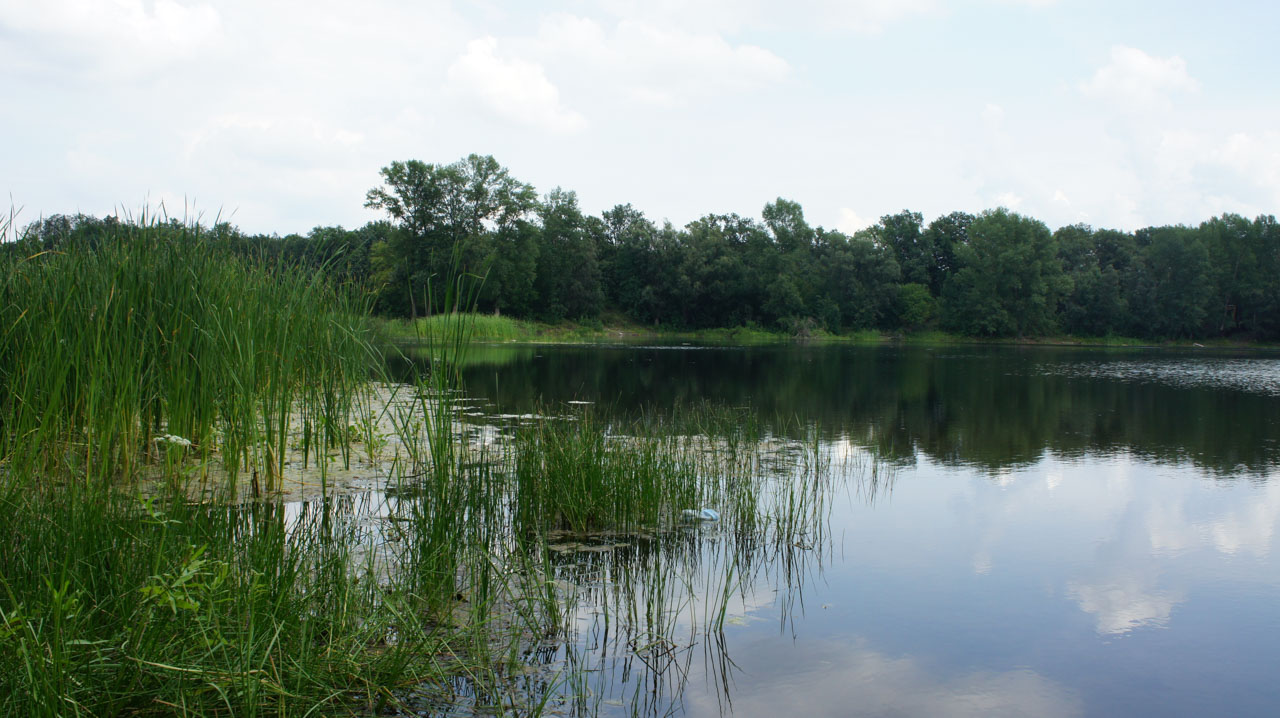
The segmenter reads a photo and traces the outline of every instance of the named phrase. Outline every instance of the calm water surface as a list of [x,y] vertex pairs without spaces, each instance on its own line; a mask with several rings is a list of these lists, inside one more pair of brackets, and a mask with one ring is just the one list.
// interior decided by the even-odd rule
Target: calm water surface
[[691,634],[673,669],[655,672],[608,650],[599,611],[583,610],[579,651],[594,658],[592,686],[602,712],[750,716],[798,715],[941,716],[1279,715],[1280,704],[1280,563],[1275,540],[1280,514],[1280,361],[1270,356],[1042,349],[970,348],[749,347],[484,347],[464,377],[468,394],[486,400],[489,416],[566,411],[590,401],[597,411],[623,413],[705,401],[749,408],[778,435],[815,436],[835,463],[873,453],[893,468],[872,491],[862,479],[839,484],[829,499],[828,533],[822,546],[805,546],[749,575],[728,609],[722,640]]

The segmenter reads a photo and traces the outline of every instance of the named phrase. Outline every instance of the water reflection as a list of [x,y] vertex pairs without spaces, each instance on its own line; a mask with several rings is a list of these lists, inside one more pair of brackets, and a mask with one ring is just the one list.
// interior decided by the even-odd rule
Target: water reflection
[[[767,641],[744,646],[736,663],[743,678],[737,683],[733,714],[741,718],[756,716],[926,716],[945,718],[1011,716],[1069,717],[1083,714],[1081,701],[1066,688],[1030,670],[983,671],[949,674],[910,656],[895,656],[876,650],[866,640],[855,638],[813,640],[781,647]],[[704,696],[690,702],[690,714],[714,715],[717,708]]]
[[1034,464],[1048,451],[1065,456],[1124,453],[1167,463],[1189,461],[1220,476],[1247,474],[1262,478],[1280,459],[1280,419],[1272,406],[1280,383],[1280,360],[1166,353],[1158,354],[1048,348],[913,348],[832,346],[720,347],[692,351],[663,348],[548,346],[535,349],[498,347],[506,362],[471,365],[464,374],[469,391],[495,401],[507,413],[529,413],[570,400],[597,402],[604,409],[622,413],[708,401],[753,409],[765,424],[784,427],[796,417],[817,425],[827,438],[848,435],[906,466],[923,456],[936,463],[979,466],[992,470]]
[[[553,558],[559,578],[582,595],[570,640],[555,659],[582,668],[596,711],[607,714],[768,715],[1272,715],[1279,702],[1280,554],[1274,550],[1280,517],[1280,483],[1270,480],[1280,462],[1280,366],[1271,358],[1162,355],[1051,350],[800,347],[689,350],[543,347],[530,354],[467,371],[468,389],[488,399],[491,414],[526,414],[580,400],[620,415],[702,401],[749,408],[776,437],[815,436],[829,462],[849,466],[876,455],[896,468],[826,492],[820,540],[762,544],[711,530],[596,552],[571,551]],[[711,605],[724,607],[720,627],[706,632]]]
[[1184,600],[1183,593],[1155,588],[1158,576],[1154,571],[1148,570],[1135,574],[1124,573],[1100,579],[1092,584],[1075,581],[1067,583],[1067,594],[1079,604],[1080,609],[1095,616],[1097,620],[1097,633],[1107,635],[1119,635],[1140,627],[1166,627],[1174,606]]

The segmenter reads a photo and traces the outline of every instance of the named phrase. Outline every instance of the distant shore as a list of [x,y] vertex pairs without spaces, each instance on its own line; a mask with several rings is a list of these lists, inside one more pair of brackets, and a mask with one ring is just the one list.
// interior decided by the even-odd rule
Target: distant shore
[[798,334],[758,327],[742,327],[689,330],[640,325],[623,321],[581,323],[569,321],[553,324],[486,314],[465,314],[416,319],[385,319],[378,322],[381,334],[392,342],[422,342],[448,322],[464,321],[470,324],[470,339],[477,342],[494,343],[582,343],[654,341],[717,344],[829,343],[848,344],[956,345],[961,344],[1119,348],[1163,348],[1280,351],[1280,344],[1231,339],[1185,340],[1155,340],[1121,336],[1089,337],[1062,335],[1035,337],[974,337],[927,329],[915,331],[895,332],[865,329],[835,334],[820,329]]

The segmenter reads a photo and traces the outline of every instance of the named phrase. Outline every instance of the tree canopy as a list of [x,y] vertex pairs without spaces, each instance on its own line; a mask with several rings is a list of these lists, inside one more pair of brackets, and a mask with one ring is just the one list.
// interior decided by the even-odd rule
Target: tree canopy
[[[976,214],[957,211],[926,221],[922,214],[904,209],[853,235],[810,224],[799,202],[780,197],[762,207],[760,218],[708,213],[682,227],[656,223],[630,204],[620,204],[594,217],[583,212],[575,192],[557,187],[542,196],[490,156],[471,155],[450,165],[398,160],[381,169],[382,184],[367,191],[365,205],[384,212],[386,218],[353,230],[319,226],[306,235],[246,235],[223,223],[209,230],[239,250],[280,262],[298,262],[325,269],[333,278],[374,291],[376,311],[388,316],[416,316],[446,309],[446,280],[462,275],[481,280],[474,309],[542,320],[599,322],[605,316],[678,329],[749,326],[797,331],[908,330],[936,327],[967,335],[1022,337],[1061,333],[1085,336],[1125,335],[1156,339],[1227,337],[1280,340],[1280,227],[1273,216],[1220,215],[1193,226],[1156,226],[1129,232],[1077,224],[1051,231],[1043,222],[999,207]],[[56,248],[72,242],[91,246],[116,218],[52,216],[26,227],[20,244]]]

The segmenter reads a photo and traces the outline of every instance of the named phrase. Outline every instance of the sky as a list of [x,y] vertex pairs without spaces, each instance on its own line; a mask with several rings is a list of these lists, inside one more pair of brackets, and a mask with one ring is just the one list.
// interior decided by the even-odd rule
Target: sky
[[450,164],[469,154],[489,155],[544,194],[556,187],[577,191],[582,209],[591,215],[628,202],[654,220],[680,226],[709,213],[759,217],[763,205],[781,196],[801,203],[809,223],[852,232],[906,208],[929,219],[957,210],[972,212],[1002,206],[1057,227],[1077,223],[1120,229],[1201,221],[1228,211],[1251,217],[1280,212],[1280,2],[1025,0],[566,0],[538,3],[489,0],[0,0],[0,185],[23,224],[55,213],[136,214],[162,205],[170,216],[230,221],[247,232],[288,234],[326,225],[358,226],[381,216],[363,205],[366,191],[380,184],[379,169],[398,159]]

